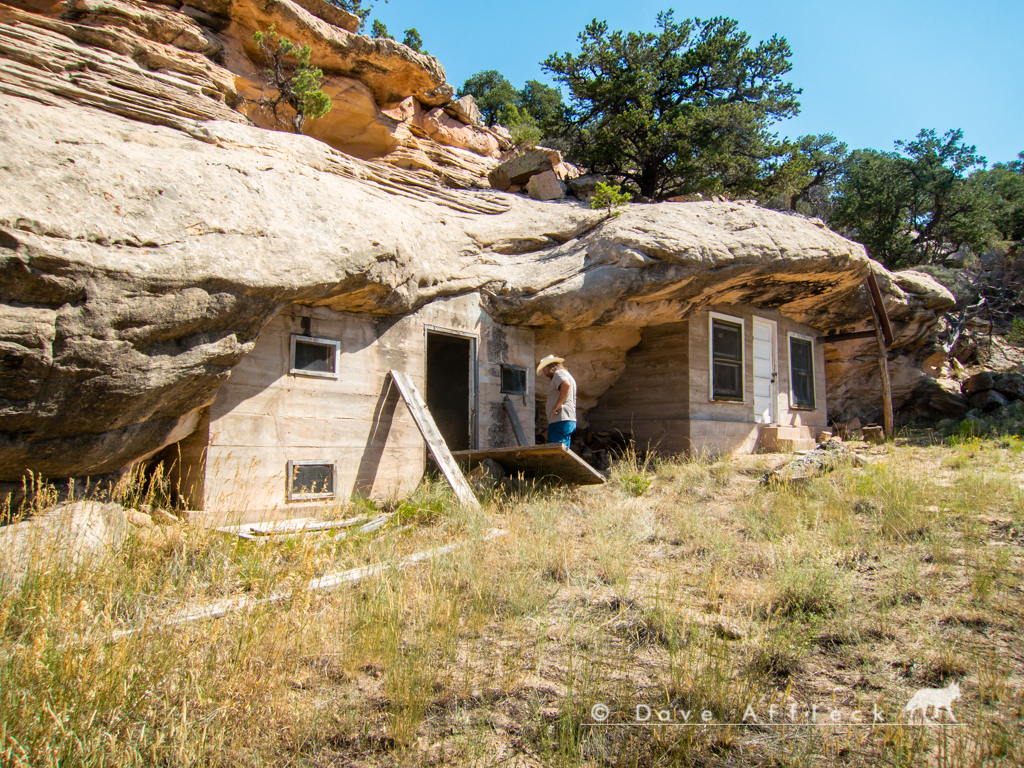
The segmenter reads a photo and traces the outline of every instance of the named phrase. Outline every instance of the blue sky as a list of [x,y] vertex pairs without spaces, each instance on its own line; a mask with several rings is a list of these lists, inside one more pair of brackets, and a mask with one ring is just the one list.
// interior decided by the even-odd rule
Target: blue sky
[[965,139],[992,163],[1014,159],[1024,148],[1024,42],[1024,0],[929,0],[879,0],[756,2],[749,0],[718,0],[714,2],[595,1],[586,3],[525,1],[487,5],[476,0],[395,0],[378,2],[373,11],[399,40],[405,28],[417,27],[426,48],[444,64],[450,82],[457,87],[473,72],[496,68],[519,88],[528,78],[551,82],[538,64],[551,53],[577,50],[576,36],[592,18],[607,20],[611,29],[653,30],[657,12],[673,6],[677,18],[731,16],[756,42],[776,34],[787,38],[793,52],[790,80],[803,91],[801,115],[776,127],[788,136],[830,132],[853,148],[892,149],[895,139],[911,140],[921,128],[963,128]]

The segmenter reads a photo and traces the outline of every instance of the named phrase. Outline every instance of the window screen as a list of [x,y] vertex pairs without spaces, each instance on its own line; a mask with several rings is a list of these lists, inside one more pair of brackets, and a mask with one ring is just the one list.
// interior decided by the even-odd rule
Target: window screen
[[712,375],[713,387],[712,398],[716,400],[743,400],[743,329],[741,324],[712,319]]
[[288,499],[303,499],[326,498],[335,497],[335,464],[326,462],[293,462],[288,462]]
[[337,352],[339,348],[339,342],[330,340],[292,336],[292,356],[290,372],[329,377],[336,377],[336,368]]
[[527,389],[526,370],[517,366],[501,365],[501,392],[520,395],[525,394]]
[[815,408],[814,394],[813,346],[811,341],[791,336],[790,343],[792,406],[800,408]]

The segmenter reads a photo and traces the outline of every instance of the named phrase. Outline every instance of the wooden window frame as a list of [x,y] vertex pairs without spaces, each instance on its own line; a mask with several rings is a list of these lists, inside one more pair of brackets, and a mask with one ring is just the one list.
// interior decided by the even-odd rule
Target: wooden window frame
[[[811,336],[790,331],[787,335],[787,352],[789,372],[789,410],[812,411],[817,410],[816,381],[815,339]],[[810,346],[810,383],[811,405],[796,405],[793,386],[794,380],[792,342],[793,338],[808,342]]]
[[[292,333],[290,342],[289,363],[289,375],[308,376],[337,380],[339,376],[340,352],[340,341],[331,339],[318,338]],[[299,342],[310,344],[333,347],[334,351],[333,372],[312,371],[295,368],[296,348]]]
[[[324,460],[288,460],[286,468],[286,492],[288,501],[324,500],[337,498],[338,488],[338,473],[336,461]],[[307,465],[330,466],[332,479],[332,491],[328,493],[294,493],[292,486],[293,469],[297,466],[309,466]]]
[[[732,316],[715,312],[708,312],[709,386],[709,402],[720,403],[745,404],[747,400],[746,373],[746,323],[744,318]],[[714,386],[714,320],[740,326],[740,359],[739,364],[741,397],[716,397]]]

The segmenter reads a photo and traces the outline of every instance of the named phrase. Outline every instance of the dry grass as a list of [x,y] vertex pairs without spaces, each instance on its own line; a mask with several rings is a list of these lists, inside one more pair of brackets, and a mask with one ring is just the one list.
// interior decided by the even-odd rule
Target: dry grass
[[[495,495],[479,513],[459,509],[444,488],[428,482],[413,498],[391,506],[399,514],[382,533],[342,538],[327,532],[260,542],[238,540],[195,527],[159,541],[139,535],[99,567],[74,571],[42,560],[19,589],[0,596],[0,766],[255,765],[679,766],[706,765],[996,766],[1024,764],[1024,653],[1019,637],[1024,621],[1024,443],[966,438],[949,445],[859,446],[875,462],[864,469],[842,469],[799,485],[762,486],[758,477],[785,457],[643,462],[632,456],[613,470],[613,482],[596,489],[541,488],[513,499]],[[293,588],[293,598],[204,622],[159,629],[155,619],[184,606],[233,595],[262,595]],[[450,553],[407,569],[392,569],[332,593],[309,593],[301,586],[322,573],[381,563],[454,541],[462,544]],[[959,680],[963,696],[953,704],[959,725],[907,725],[903,706],[919,688],[942,686]],[[807,725],[813,706],[819,724],[838,711],[838,724]],[[110,640],[114,631],[144,626],[140,633]],[[486,542],[483,533],[496,526],[509,533]],[[851,724],[854,709],[866,713],[864,724]],[[874,707],[884,712],[885,723],[872,723]]]

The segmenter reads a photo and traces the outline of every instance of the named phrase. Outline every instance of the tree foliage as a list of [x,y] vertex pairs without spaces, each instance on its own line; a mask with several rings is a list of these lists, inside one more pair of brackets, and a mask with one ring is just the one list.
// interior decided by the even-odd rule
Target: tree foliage
[[281,114],[282,106],[290,107],[293,113],[290,120],[294,132],[301,134],[303,125],[307,118],[320,118],[329,112],[332,106],[331,98],[322,90],[323,72],[310,64],[311,50],[308,45],[298,45],[275,32],[275,27],[271,26],[267,33],[257,31],[252,37],[266,66],[262,73],[265,82],[274,92],[272,96],[263,95],[256,103],[271,114],[280,125],[287,119]]
[[770,191],[783,208],[826,218],[831,212],[830,204],[835,192],[836,183],[842,176],[849,153],[846,144],[839,141],[831,134],[801,136],[794,141],[786,141],[783,145],[784,152],[774,167],[768,181]]
[[622,191],[620,187],[604,182],[597,182],[595,192],[591,199],[590,206],[594,210],[604,208],[609,216],[618,215],[615,209],[631,201],[631,194]]
[[378,19],[374,19],[371,28],[370,36],[374,38],[387,39],[394,40],[394,37],[389,33],[386,25]]
[[983,170],[985,159],[976,154],[976,147],[964,144],[962,130],[950,130],[940,138],[934,130],[922,130],[912,142],[896,142],[896,152],[858,150],[848,159],[839,189],[840,196],[831,224],[865,245],[873,257],[892,267],[933,263],[963,248],[980,254],[993,243],[997,234],[993,225],[992,197],[975,171]]
[[555,88],[535,80],[529,80],[521,90],[515,88],[505,77],[495,70],[484,70],[469,77],[458,92],[458,96],[472,95],[488,125],[501,125],[508,128],[516,145],[535,145],[541,142],[545,136],[557,131],[562,117],[563,109],[561,93]]
[[996,163],[991,169],[974,173],[971,179],[990,195],[992,206],[992,224],[1000,239],[1010,244],[1015,254],[1019,254],[1024,247],[1024,152],[1020,152],[1016,160],[1005,163]]
[[420,34],[415,27],[404,30],[404,35],[403,44],[417,52],[428,54],[428,52],[423,49],[423,42]]
[[579,36],[580,54],[549,55],[543,65],[571,94],[564,132],[571,145],[571,158],[595,171],[623,178],[644,197],[662,198],[677,194],[730,192],[742,194],[761,191],[766,162],[783,151],[768,129],[775,121],[798,114],[797,89],[781,78],[790,71],[790,49],[785,39],[775,36],[752,47],[749,35],[739,30],[736,20],[722,18],[675,21],[672,10],[657,15],[657,33],[609,32],[607,23],[594,19]]

